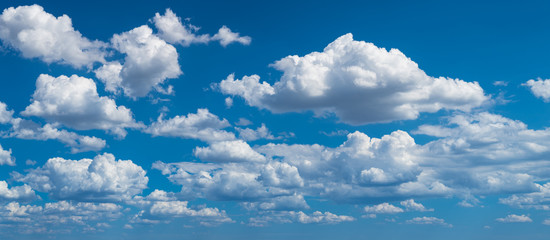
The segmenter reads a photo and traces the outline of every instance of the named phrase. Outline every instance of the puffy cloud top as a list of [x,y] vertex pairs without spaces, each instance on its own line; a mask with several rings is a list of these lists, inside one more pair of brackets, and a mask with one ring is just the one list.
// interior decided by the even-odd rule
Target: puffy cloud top
[[114,100],[107,97],[101,97],[98,95],[96,85],[93,80],[75,75],[69,77],[62,75],[57,78],[46,74],[41,74],[36,81],[36,89],[33,95],[32,103],[21,114],[29,116],[38,116],[54,122],[58,122],[66,126],[80,130],[97,129],[108,130],[120,136],[125,136],[126,132],[123,128],[132,127],[139,127],[133,118],[132,113],[129,109],[123,106],[117,106]]
[[36,5],[30,6],[22,6],[15,8],[12,7],[5,9],[0,17],[0,39],[6,44],[20,51],[25,58],[39,58],[47,63],[58,62],[70,65],[74,67],[90,66],[95,62],[104,62],[106,44],[98,41],[90,41],[73,28],[71,18],[66,15],[56,17],[51,14],[44,11],[43,7]]
[[61,158],[52,158],[48,160],[44,166],[30,171],[27,175],[19,177],[19,180],[29,184],[38,191],[51,193],[54,198],[59,199],[67,199],[83,201],[118,201],[129,199],[133,196],[142,192],[143,189],[147,188],[148,178],[145,171],[139,166],[135,164],[130,160],[116,160],[112,154],[105,153],[97,156],[93,159],[69,160]]
[[441,109],[460,110],[467,111],[482,104],[487,98],[477,82],[472,83],[461,80],[441,77],[437,78],[426,75],[417,64],[396,49],[387,50],[366,42],[353,40],[351,33],[337,39],[326,47],[323,52],[314,52],[302,57],[288,56],[271,65],[284,73],[281,79],[273,85],[265,82],[260,84],[258,75],[246,76],[241,80],[234,80],[233,74],[218,84],[223,93],[243,97],[249,105],[267,109],[276,113],[312,110],[320,116],[332,113],[346,123],[356,125],[397,120],[416,119],[421,112],[435,112]]

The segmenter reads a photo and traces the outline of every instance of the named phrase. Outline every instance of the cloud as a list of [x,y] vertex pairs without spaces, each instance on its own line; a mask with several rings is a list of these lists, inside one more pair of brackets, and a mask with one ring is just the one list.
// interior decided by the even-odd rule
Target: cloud
[[111,40],[113,48],[126,55],[123,64],[115,61],[108,63],[95,71],[96,75],[106,86],[106,90],[112,92],[117,92],[120,87],[123,90],[125,95],[134,98],[144,97],[152,90],[165,94],[172,94],[171,86],[168,86],[165,90],[162,86],[168,78],[176,78],[182,74],[178,61],[178,53],[174,47],[152,33],[152,29],[145,25],[120,34],[115,34]]
[[3,149],[3,148],[0,144],[0,166],[3,165],[15,166],[15,158],[10,154],[12,154],[12,150],[11,149],[7,150]]
[[262,162],[267,159],[262,155],[253,150],[247,143],[241,140],[236,140],[234,141],[224,141],[211,143],[211,145],[207,147],[196,147],[194,151],[194,155],[198,157],[203,161],[218,162]]
[[157,13],[153,19],[154,25],[159,31],[159,36],[166,41],[173,44],[179,44],[183,46],[188,46],[195,43],[205,44],[211,41],[219,41],[221,45],[225,47],[230,44],[236,42],[245,45],[249,45],[251,41],[251,37],[245,36],[241,37],[239,33],[232,32],[228,27],[222,26],[214,36],[210,36],[209,34],[198,35],[194,33],[200,29],[200,28],[189,23],[183,24],[180,18],[170,9],[166,9],[164,16]]
[[91,67],[94,62],[104,62],[106,44],[99,41],[90,41],[73,28],[71,18],[66,15],[56,17],[51,14],[44,11],[43,7],[36,5],[30,6],[20,6],[16,8],[11,7],[4,10],[0,16],[0,39],[7,45],[21,52],[24,58],[38,58],[47,63],[57,62],[70,65],[77,68],[84,66]]
[[423,216],[425,217],[416,217],[412,219],[406,221],[406,223],[413,224],[432,225],[440,225],[448,227],[453,227],[453,225],[451,224],[446,223],[443,219],[441,219],[434,217],[427,217]]
[[77,203],[66,201],[60,201],[58,202],[48,202],[41,206],[35,205],[23,205],[18,202],[12,202],[0,207],[0,222],[2,222],[4,227],[4,233],[9,232],[23,234],[30,234],[34,233],[43,234],[67,233],[74,232],[90,231],[94,232],[102,230],[111,226],[103,221],[114,221],[122,216],[122,206],[111,203],[87,203],[81,202]]
[[36,198],[35,192],[33,191],[31,187],[25,184],[21,186],[17,186],[9,188],[7,182],[3,181],[0,181],[0,201],[28,201],[32,200]]
[[0,103],[0,124],[4,124],[8,123],[13,119],[13,115],[14,111],[12,110],[7,110],[7,106],[5,103],[1,102]]
[[178,116],[165,120],[163,119],[164,115],[160,115],[156,122],[154,122],[147,128],[144,131],[155,136],[164,136],[197,139],[208,142],[233,140],[235,138],[234,134],[220,129],[222,129],[230,126],[229,122],[225,119],[219,119],[219,117],[209,112],[208,109],[198,109],[196,114],[194,113],[190,113],[186,116]]
[[266,82],[261,83],[258,75],[246,76],[236,81],[233,74],[218,84],[221,93],[243,97],[248,105],[267,109],[275,113],[313,111],[318,117],[333,113],[343,122],[354,125],[415,119],[423,112],[435,112],[442,109],[467,111],[480,105],[488,99],[477,82],[466,82],[462,80],[441,77],[437,78],[426,75],[417,64],[396,49],[386,50],[369,43],[353,40],[352,34],[346,34],[328,45],[323,52],[313,52],[303,57],[288,56],[271,65],[284,73],[281,80],[272,85]]
[[366,213],[383,214],[393,214],[400,213],[404,212],[404,210],[400,208],[395,206],[388,203],[383,203],[381,204],[380,204],[372,206],[366,206],[365,205],[364,210]]
[[251,41],[251,38],[247,36],[243,36],[241,37],[239,33],[232,32],[228,27],[224,26],[222,26],[218,31],[212,38],[212,40],[219,41],[221,45],[225,47],[230,44],[234,42],[240,43],[244,45],[249,45]]
[[531,193],[519,194],[515,194],[508,197],[499,199],[499,203],[522,209],[529,209],[546,210],[550,210],[550,183],[546,183],[541,185],[536,183],[537,189],[539,190]]
[[539,78],[536,81],[532,79],[521,85],[529,87],[531,91],[536,97],[541,98],[546,102],[550,102],[550,79],[548,79],[544,80]]
[[267,225],[270,223],[291,223],[314,224],[335,224],[343,222],[355,221],[354,217],[343,215],[337,215],[330,212],[324,212],[316,211],[310,214],[309,215],[301,211],[280,211],[278,212],[270,212],[267,214],[261,216],[255,217],[249,219],[249,225],[251,226],[262,227]]
[[408,211],[416,211],[421,212],[430,211],[434,211],[434,209],[429,209],[425,208],[422,204],[418,203],[415,202],[414,199],[407,199],[409,200],[401,201],[400,204]]
[[261,139],[266,139],[273,140],[282,138],[280,137],[274,137],[269,130],[265,125],[266,124],[263,124],[255,130],[250,128],[244,128],[246,129],[236,127],[235,129],[239,134],[239,138],[240,138],[246,141],[255,141]]
[[98,95],[96,86],[93,80],[75,75],[69,77],[62,75],[58,77],[53,77],[46,74],[41,74],[36,81],[36,89],[33,95],[32,102],[21,114],[25,116],[36,116],[44,118],[49,121],[60,123],[66,126],[79,130],[100,129],[109,131],[122,137],[126,135],[125,128],[136,128],[140,126],[133,118],[131,110],[123,106],[117,106],[114,100],[104,96],[102,98]]
[[166,41],[172,44],[180,44],[184,46],[188,46],[194,43],[207,43],[211,40],[209,34],[197,35],[194,32],[198,30],[199,28],[193,25],[189,24],[184,25],[179,17],[170,9],[166,9],[164,16],[157,13],[153,19],[154,25],[159,31],[159,36]]
[[54,199],[65,200],[92,201],[122,201],[140,193],[143,189],[147,188],[148,178],[145,176],[146,172],[139,166],[135,164],[130,160],[116,160],[112,154],[105,153],[97,156],[93,159],[69,160],[61,158],[52,158],[48,160],[44,166],[31,170],[25,175],[18,176],[17,180],[28,184],[38,191],[50,193]]
[[506,223],[511,223],[528,222],[532,222],[532,219],[525,215],[519,215],[511,214],[503,218],[497,218],[496,221]]

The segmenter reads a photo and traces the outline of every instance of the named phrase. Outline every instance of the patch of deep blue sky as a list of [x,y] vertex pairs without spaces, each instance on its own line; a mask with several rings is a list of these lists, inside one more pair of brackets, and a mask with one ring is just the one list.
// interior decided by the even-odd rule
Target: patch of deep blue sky
[[[186,47],[176,46],[183,75],[167,82],[175,86],[175,96],[154,95],[171,101],[154,104],[147,97],[135,101],[120,95],[116,100],[118,104],[131,108],[137,120],[147,124],[156,119],[163,105],[169,108],[168,116],[184,115],[206,107],[213,113],[234,123],[242,116],[252,121],[256,127],[263,123],[274,133],[291,132],[297,136],[279,142],[338,146],[346,137],[328,137],[320,133],[342,130],[364,132],[373,137],[379,137],[398,129],[410,131],[422,124],[440,122],[440,118],[451,112],[424,113],[416,120],[399,121],[386,124],[351,126],[337,122],[336,117],[316,118],[310,113],[275,114],[245,105],[243,99],[235,98],[234,106],[228,110],[224,104],[225,96],[210,89],[210,84],[226,78],[232,72],[240,79],[243,75],[259,74],[266,82],[274,83],[282,74],[267,65],[288,55],[304,55],[314,51],[321,51],[326,45],[345,33],[353,33],[355,40],[372,42],[379,47],[397,48],[414,61],[430,76],[444,76],[479,82],[487,94],[503,97],[510,102],[483,107],[488,111],[527,123],[532,130],[550,126],[548,105],[533,96],[521,83],[538,77],[549,78],[550,34],[549,3],[542,1],[520,2],[493,1],[480,3],[476,1],[425,1],[421,2],[389,1],[156,1],[89,1],[2,1],[0,8],[37,3],[54,16],[66,14],[72,19],[73,27],[89,39],[108,42],[113,34],[124,32],[149,22],[156,12],[163,13],[166,8],[171,8],[179,17],[191,19],[191,23],[201,27],[201,33],[214,33],[221,25],[226,25],[236,32],[253,37],[250,46],[234,44],[224,48],[215,43]],[[402,239],[405,233],[415,238],[438,239],[444,236],[448,239],[511,239],[530,233],[529,239],[542,239],[550,233],[539,223],[549,215],[544,212],[528,210],[517,211],[498,204],[498,199],[494,196],[484,200],[484,208],[467,209],[457,208],[457,200],[449,199],[422,200],[425,205],[438,210],[433,214],[455,225],[452,229],[435,226],[401,225],[385,223],[382,217],[375,220],[358,218],[356,222],[332,226],[298,225],[279,225],[252,230],[239,224],[223,225],[214,229],[197,228],[190,230],[191,238],[204,239],[221,236],[231,239],[253,236],[264,239],[307,238],[333,239],[341,235],[349,239],[372,234],[374,238]],[[156,159],[165,162],[195,161],[192,151],[195,146],[207,144],[194,140],[157,137],[131,130],[125,140],[117,140],[99,130],[90,130],[81,133],[106,138],[108,146],[104,151],[113,153],[119,159],[130,159],[145,169],[149,177],[149,188],[178,191],[180,187],[172,184],[156,170],[149,168]],[[16,52],[3,49],[0,56],[1,76],[0,99],[17,113],[23,110],[29,103],[37,76],[43,72],[53,76],[77,74],[95,79],[93,73],[57,64],[46,64],[37,59],[24,59]],[[1,166],[0,173],[7,180],[11,171],[25,171],[25,159],[33,159],[40,167],[48,158],[56,156],[72,159],[96,156],[91,152],[70,154],[68,148],[55,141],[34,141],[14,139],[2,139],[2,147],[12,148],[19,165],[15,168]],[[483,229],[483,225],[505,215],[517,212],[530,215],[537,224],[493,225],[491,229]],[[309,201],[311,208],[357,216],[363,205],[341,205],[313,200]],[[202,201],[209,205],[224,208],[233,216],[238,215],[241,208],[234,203]],[[163,233],[170,237],[178,237],[181,228],[174,225],[158,227],[168,229]],[[432,139],[424,136],[414,136],[418,144]],[[148,235],[152,229],[141,229],[133,232]],[[97,82],[100,96],[107,95],[101,84]],[[507,82],[508,86],[494,86],[495,81]],[[477,222],[471,218],[488,220]],[[117,230],[108,230],[105,236]]]

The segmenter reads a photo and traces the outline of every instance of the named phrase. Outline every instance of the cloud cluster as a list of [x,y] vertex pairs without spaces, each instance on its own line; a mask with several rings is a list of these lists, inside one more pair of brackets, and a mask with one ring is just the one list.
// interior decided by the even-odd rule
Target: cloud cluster
[[497,218],[496,221],[506,223],[517,223],[528,222],[532,222],[532,219],[529,217],[525,215],[519,215],[511,214],[503,218]]
[[104,62],[106,54],[105,48],[108,45],[99,41],[91,41],[83,36],[73,28],[71,18],[66,15],[56,17],[51,14],[44,11],[43,7],[36,5],[30,6],[22,6],[15,8],[11,7],[4,10],[0,16],[0,38],[3,43],[21,52],[24,58],[39,58],[47,63],[58,62],[79,68],[83,66],[91,67],[94,62]]
[[125,95],[134,98],[146,96],[150,91],[155,90],[162,93],[171,94],[171,89],[170,85],[166,90],[162,86],[166,79],[176,78],[182,74],[178,61],[178,53],[174,47],[152,33],[152,29],[144,25],[120,34],[115,34],[111,40],[113,48],[125,55],[123,64],[117,61],[111,62],[106,64],[95,71],[96,75],[106,86],[106,90],[116,93],[119,88],[123,89]]
[[354,125],[399,120],[415,119],[423,112],[435,112],[442,109],[467,111],[482,104],[487,98],[477,82],[466,82],[462,80],[441,77],[437,78],[426,75],[417,64],[395,48],[388,51],[373,44],[354,40],[351,33],[340,37],[326,47],[323,52],[314,52],[302,57],[296,56],[288,56],[271,65],[284,73],[281,79],[272,85],[266,82],[261,83],[258,75],[246,76],[239,80],[235,80],[233,75],[217,84],[222,93],[242,97],[249,105],[267,109],[275,113],[313,111],[318,117],[333,113],[343,122]]
[[9,188],[7,182],[3,181],[0,181],[0,201],[27,201],[35,199],[36,197],[35,193],[30,186],[27,185],[17,186]]
[[225,47],[230,44],[236,42],[245,45],[249,45],[251,41],[251,38],[247,36],[242,36],[238,33],[232,32],[227,26],[222,26],[215,35],[211,36],[208,34],[196,35],[195,33],[200,28],[188,23],[183,24],[180,18],[170,9],[166,9],[164,16],[156,12],[153,22],[155,26],[159,31],[159,36],[166,41],[173,44],[179,44],[184,46],[188,46],[195,43],[202,43],[204,44],[213,41],[219,41],[220,44]]
[[54,199],[65,200],[90,201],[120,201],[131,198],[136,195],[141,193],[143,189],[147,188],[148,178],[145,171],[139,166],[135,164],[130,160],[116,160],[112,154],[105,153],[97,156],[93,159],[69,160],[61,158],[51,158],[41,167],[31,170],[26,174],[16,176],[17,180],[28,184],[37,191],[49,193]]
[[3,165],[15,166],[15,159],[16,158],[12,157],[12,151],[11,149],[5,150],[0,144],[0,166]]
[[131,110],[123,106],[117,106],[114,100],[104,96],[100,97],[97,92],[96,83],[91,79],[82,77],[75,75],[69,77],[62,75],[58,77],[54,77],[46,74],[41,74],[36,81],[36,89],[33,95],[32,102],[21,114],[25,116],[38,116],[55,123],[60,123],[68,127],[80,130],[99,129],[106,130],[121,137],[126,135],[125,128],[136,128],[140,126],[133,118]]
[[549,102],[550,100],[550,79],[542,80],[544,79],[540,79],[534,80],[532,79],[521,85],[523,85],[529,87],[532,93],[537,97],[542,98],[545,102]]
[[406,221],[406,223],[412,224],[431,225],[440,225],[448,227],[453,227],[453,225],[451,224],[446,223],[444,219],[442,219],[434,217],[427,217],[423,216],[425,217],[416,217],[412,219]]
[[356,221],[354,217],[343,215],[337,215],[330,212],[324,212],[316,211],[310,214],[307,214],[301,211],[281,211],[279,212],[268,212],[263,215],[255,217],[249,219],[249,225],[259,227],[265,226],[271,223],[275,223],[279,224],[286,223],[294,223],[311,224],[315,223],[320,224],[334,224],[342,222]]
[[160,115],[156,122],[154,122],[147,128],[144,131],[154,136],[163,136],[196,139],[208,142],[230,140],[235,139],[235,135],[222,129],[230,126],[229,122],[225,119],[221,119],[217,116],[209,112],[209,109],[198,109],[196,113],[190,113],[186,116],[178,116],[165,120],[163,114]]

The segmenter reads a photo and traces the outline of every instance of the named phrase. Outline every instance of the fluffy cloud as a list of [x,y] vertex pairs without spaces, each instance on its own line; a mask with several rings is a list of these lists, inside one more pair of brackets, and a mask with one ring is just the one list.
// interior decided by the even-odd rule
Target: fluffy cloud
[[529,87],[532,93],[537,97],[542,98],[545,102],[549,102],[550,100],[550,79],[546,79],[546,80],[539,79],[535,80],[532,79],[521,85],[523,85]]
[[412,224],[435,225],[440,225],[448,227],[452,227],[452,224],[450,224],[446,223],[443,219],[441,219],[434,217],[416,217],[412,219],[406,221],[406,223]]
[[0,103],[0,124],[3,124],[8,123],[12,120],[14,111],[12,110],[7,110],[7,106],[5,103],[1,102]]
[[430,211],[435,211],[432,209],[428,209],[424,206],[421,204],[414,201],[414,199],[407,199],[409,200],[401,201],[400,204],[408,211],[417,211],[421,212]]
[[15,158],[10,154],[12,154],[12,150],[11,149],[7,150],[3,149],[3,148],[0,144],[0,166],[3,165],[15,166]]
[[41,74],[36,81],[36,89],[33,95],[32,103],[20,114],[27,116],[38,116],[53,122],[57,122],[69,127],[80,130],[98,129],[107,130],[122,137],[126,135],[124,128],[135,128],[139,126],[133,118],[132,113],[129,109],[123,106],[117,106],[114,100],[107,97],[99,97],[96,86],[93,80],[75,75],[69,77],[62,75],[56,78],[45,74]]
[[159,36],[166,41],[173,44],[180,44],[184,46],[188,46],[194,43],[207,43],[211,41],[219,41],[222,46],[226,46],[234,42],[240,43],[244,45],[249,45],[251,41],[251,38],[247,36],[242,36],[238,33],[232,32],[227,26],[222,26],[214,36],[211,36],[207,34],[197,35],[194,33],[200,28],[188,23],[184,25],[179,17],[175,15],[171,9],[166,9],[164,16],[157,13],[153,19],[155,26],[159,31]]
[[7,182],[4,181],[0,181],[0,201],[26,201],[35,199],[36,197],[35,193],[30,186],[27,185],[17,186],[9,188]]
[[550,183],[546,183],[542,185],[536,184],[538,189],[539,190],[531,193],[521,194],[515,194],[511,196],[504,198],[499,199],[499,202],[510,206],[524,209],[528,209],[532,208],[540,210],[550,210]]
[[249,45],[251,41],[251,38],[247,36],[242,36],[241,37],[239,33],[232,32],[228,27],[224,26],[222,26],[218,31],[212,38],[212,40],[219,41],[221,45],[225,47],[230,44],[234,42],[236,42],[240,43],[244,45]]
[[247,143],[241,140],[236,140],[234,141],[229,141],[213,142],[210,146],[206,147],[197,147],[194,151],[194,155],[205,161],[216,162],[262,162],[267,159],[262,155],[253,150]]
[[294,211],[282,211],[278,212],[271,212],[268,214],[256,217],[254,217],[249,219],[249,225],[254,226],[260,227],[268,225],[270,223],[292,223],[296,222],[306,224],[318,223],[319,224],[336,224],[336,223],[353,221],[356,219],[352,217],[344,215],[337,215],[330,212],[324,212],[316,211],[309,215],[301,211],[296,212]]
[[148,179],[145,175],[146,173],[141,167],[128,160],[116,160],[112,154],[97,155],[94,159],[68,160],[61,158],[52,158],[47,161],[45,165],[39,168],[31,170],[28,174],[17,176],[18,180],[26,183],[38,191],[50,193],[55,199],[90,201],[119,201],[130,198],[139,193],[147,187]]
[[126,55],[123,64],[116,62],[111,62],[96,70],[96,75],[106,86],[106,91],[117,92],[117,88],[122,88],[125,95],[134,98],[146,96],[152,90],[167,94],[171,94],[171,85],[166,90],[162,86],[166,79],[175,78],[182,74],[178,61],[178,53],[174,47],[152,33],[152,29],[145,25],[120,34],[115,34],[111,40],[112,46],[118,51]]
[[0,17],[0,39],[7,45],[21,52],[24,57],[29,58],[39,58],[47,63],[58,62],[70,65],[78,68],[84,66],[91,67],[94,62],[104,62],[106,44],[99,41],[90,41],[73,28],[71,18],[66,15],[56,17],[49,13],[45,12],[41,6],[37,5],[30,6],[22,6],[15,8],[12,7],[5,9]]
[[436,78],[426,75],[416,64],[397,49],[387,50],[362,41],[354,41],[350,33],[337,39],[326,47],[323,52],[314,52],[303,57],[289,56],[276,62],[272,66],[284,73],[281,79],[273,85],[265,82],[260,83],[258,75],[246,76],[241,80],[235,80],[233,74],[217,85],[223,93],[243,97],[249,105],[267,109],[276,113],[312,110],[320,117],[332,112],[342,121],[349,124],[358,125],[369,123],[399,120],[416,119],[421,112],[434,112],[443,109],[467,111],[482,104],[487,98],[477,82],[470,83],[462,80],[441,77]]
[[65,233],[76,231],[80,232],[85,231],[100,231],[110,226],[103,221],[114,221],[122,216],[122,206],[110,203],[76,203],[65,201],[59,202],[50,202],[46,203],[42,206],[32,205],[23,205],[17,202],[12,202],[0,207],[0,220],[5,227],[4,232],[13,232],[26,234],[35,233],[43,234],[64,232]]
[[382,214],[391,214],[400,213],[404,212],[404,210],[400,208],[395,206],[388,203],[383,203],[381,204],[372,206],[368,206],[364,207],[364,211],[367,213]]
[[235,129],[239,134],[239,138],[240,138],[246,141],[253,141],[261,139],[268,139],[270,140],[279,139],[282,137],[274,137],[269,130],[265,125],[266,124],[262,124],[260,128],[259,126],[256,130],[249,128],[244,128],[246,129],[236,127]]
[[209,112],[208,109],[198,109],[196,114],[194,113],[190,113],[186,116],[176,116],[170,119],[166,120],[163,119],[164,115],[160,115],[156,122],[153,123],[144,131],[155,136],[164,136],[197,139],[210,142],[215,141],[233,140],[235,138],[234,134],[220,129],[222,129],[230,126],[229,122],[225,119],[219,119],[219,117]]
[[174,44],[178,43],[184,46],[188,46],[194,43],[207,43],[211,40],[209,34],[197,35],[194,32],[199,29],[196,26],[189,24],[184,25],[179,17],[175,15],[171,9],[166,9],[164,16],[157,13],[153,19],[155,26],[159,31],[159,36],[166,41],[170,43]]
[[511,214],[503,218],[497,218],[496,221],[506,223],[510,223],[527,222],[532,222],[532,219],[525,215],[519,215]]

